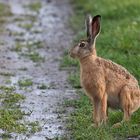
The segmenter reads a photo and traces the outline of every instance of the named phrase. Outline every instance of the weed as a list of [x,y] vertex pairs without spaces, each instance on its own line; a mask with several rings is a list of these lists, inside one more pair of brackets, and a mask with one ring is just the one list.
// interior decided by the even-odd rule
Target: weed
[[3,4],[5,3],[0,3],[0,17],[4,17],[2,16],[6,17],[7,16],[11,16],[12,15],[11,12],[9,5]]
[[24,34],[24,32],[12,32],[12,35],[15,36],[23,36]]
[[40,55],[39,53],[35,52],[31,52],[31,53],[26,55],[34,62],[44,62],[45,60],[45,58],[41,56]]
[[39,48],[37,49],[42,48],[43,48],[44,45],[42,41],[34,41],[36,42],[34,42],[29,43],[28,41],[27,46],[27,47],[30,51],[31,50],[35,48]]
[[28,6],[31,10],[39,12],[38,11],[40,10],[41,6],[41,2],[34,2],[36,3],[32,3],[29,5]]
[[11,92],[15,91],[15,87],[11,86],[7,87],[9,86],[0,86],[0,90],[3,91],[5,91],[7,94],[7,92]]
[[20,22],[25,21],[24,17],[16,17],[15,16],[14,21],[18,22],[19,21]]
[[[39,41],[29,43],[28,41],[26,45],[21,43],[18,41],[15,46],[16,47],[11,50],[18,52],[19,52],[23,51],[21,50],[26,47],[29,51],[30,53],[29,56],[31,56],[38,55],[39,57],[39,54],[34,52],[31,52],[33,50],[36,48],[39,48],[37,49],[42,48],[43,48],[44,45],[43,42]],[[33,57],[33,59],[34,59],[34,58]]]
[[53,138],[52,140],[70,140],[71,138],[69,136],[65,135],[66,136],[61,136]]
[[17,42],[15,48],[13,48],[13,51],[20,52],[21,52],[21,51],[23,47],[23,45],[21,43]]
[[38,42],[34,42],[33,45],[34,45],[38,48],[43,48],[44,46],[43,42],[41,41],[36,41]]
[[1,24],[0,32],[3,33],[4,29],[3,31],[2,25],[6,22],[7,18],[8,17],[12,15],[11,12],[9,5],[3,4],[5,3],[0,3],[0,26]]
[[79,73],[74,73],[76,74],[73,73],[69,75],[68,78],[69,83],[75,88],[81,88],[80,83],[80,79],[79,81],[80,78]]
[[22,67],[18,69],[21,71],[27,71],[29,69],[25,67]]
[[48,88],[49,87],[45,84],[43,83],[39,85],[38,88],[39,89],[43,90]]
[[10,76],[14,76],[14,74],[9,72],[0,72],[0,75],[9,77]]
[[5,82],[7,84],[11,84],[11,80],[10,79],[6,79]]
[[28,15],[27,17],[26,15],[26,20],[30,20],[32,23],[36,21],[36,16],[32,15]]
[[[0,138],[7,139],[11,138],[13,137],[9,134],[12,132],[17,133],[34,133],[38,131],[40,131],[41,127],[40,128],[39,122],[25,122],[23,119],[24,116],[29,114],[21,110],[20,103],[25,100],[25,97],[23,95],[16,93],[15,92],[15,88],[11,87],[1,86],[0,89],[1,93],[0,94],[0,104],[1,102],[0,111],[0,130],[1,128],[4,132],[1,134],[0,133]],[[21,120],[23,121],[20,121]]]
[[66,113],[67,112],[65,108],[59,108],[52,113],[56,113],[60,115]]
[[[2,39],[0,42],[0,45],[4,45],[5,43]],[[4,31],[2,30],[4,29],[0,29],[0,32]]]
[[24,100],[25,98],[23,95],[15,93],[11,93],[13,94],[6,94],[4,97],[3,102],[2,100],[3,105],[7,106],[11,106],[16,104],[19,100]]
[[30,79],[22,79],[24,80],[19,80],[18,83],[20,87],[26,87],[34,85],[33,84],[32,80]]
[[[0,128],[5,131],[10,132],[21,132],[26,131],[26,126],[25,128],[24,124],[18,122],[18,120],[22,119],[24,114],[24,112],[20,110],[20,106],[16,104],[18,103],[22,100],[26,99],[25,98],[24,96],[20,94],[14,93],[15,88],[11,87],[6,87],[4,86],[0,88],[2,93],[0,95],[1,106],[2,105],[0,108]],[[8,135],[5,132],[2,136],[3,137],[5,137],[10,136]]]
[[27,23],[25,24],[20,24],[19,26],[27,30],[29,30],[33,27],[33,23]]
[[66,67],[65,68],[70,66],[73,67],[78,66],[79,65],[78,61],[69,57],[68,53],[64,53],[64,56],[62,60],[61,61],[60,67],[62,68]]
[[12,138],[11,134],[7,133],[6,131],[5,133],[1,134],[0,137],[5,140],[11,139]]
[[41,130],[41,127],[39,126],[39,122],[37,121],[33,122],[31,122],[27,125],[30,127],[30,133],[34,133]]

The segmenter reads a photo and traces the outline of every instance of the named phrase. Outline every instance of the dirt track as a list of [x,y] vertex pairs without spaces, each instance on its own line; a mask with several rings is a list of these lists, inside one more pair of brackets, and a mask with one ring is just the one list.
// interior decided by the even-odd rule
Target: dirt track
[[[0,39],[3,43],[0,48],[0,73],[9,73],[9,78],[2,74],[0,77],[0,84],[7,85],[7,80],[12,81],[8,84],[16,87],[18,93],[20,93],[26,96],[26,99],[22,106],[23,110],[32,112],[30,116],[24,119],[34,121],[39,121],[40,125],[42,126],[42,130],[27,138],[29,140],[43,140],[50,139],[54,138],[58,136],[68,134],[65,127],[66,123],[66,119],[69,113],[73,109],[69,108],[63,108],[62,103],[67,99],[72,99],[76,97],[75,91],[73,90],[67,82],[67,75],[66,71],[60,71],[60,60],[65,49],[70,47],[72,39],[72,33],[68,27],[68,20],[71,14],[71,8],[68,0],[63,0],[41,1],[41,7],[38,12],[32,10],[28,7],[34,0],[27,1],[21,0],[12,0],[12,2],[8,1],[4,2],[10,5],[13,15],[9,18],[5,28],[6,33],[0,36]],[[29,79],[34,83],[30,86],[24,88],[19,85],[19,81]],[[14,135],[20,140],[26,138],[26,136],[22,135]],[[37,58],[31,58],[34,54]],[[39,88],[43,85],[45,85],[45,88]]]

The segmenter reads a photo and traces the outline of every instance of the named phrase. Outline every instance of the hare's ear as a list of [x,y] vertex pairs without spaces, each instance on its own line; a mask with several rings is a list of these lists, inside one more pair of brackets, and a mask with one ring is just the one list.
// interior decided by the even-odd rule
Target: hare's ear
[[99,15],[95,15],[97,16],[93,17],[92,22],[92,39],[94,40],[99,33],[100,31],[100,24],[101,16]]
[[85,24],[86,26],[87,38],[90,43],[92,39],[92,16],[91,15],[87,15],[86,17]]

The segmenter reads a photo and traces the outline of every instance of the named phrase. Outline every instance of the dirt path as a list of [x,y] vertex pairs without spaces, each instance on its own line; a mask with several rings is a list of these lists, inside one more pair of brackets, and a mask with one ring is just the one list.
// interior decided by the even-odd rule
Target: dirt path
[[[65,126],[66,122],[66,118],[72,109],[70,108],[63,108],[62,103],[67,99],[72,99],[76,97],[74,90],[70,86],[67,82],[67,73],[60,70],[60,60],[63,53],[65,49],[69,47],[72,40],[72,34],[67,25],[68,19],[71,14],[71,10],[70,5],[67,0],[50,0],[41,2],[41,8],[35,10],[30,5],[36,2],[35,0],[31,0],[27,2],[23,0],[12,0],[12,2],[8,1],[4,1],[10,5],[13,15],[8,21],[5,27],[7,32],[3,35],[0,36],[0,40],[2,40],[2,44],[0,48],[0,83],[4,85],[14,85],[16,88],[18,93],[20,93],[26,96],[26,99],[22,106],[23,110],[32,112],[30,116],[24,119],[34,121],[39,121],[40,125],[42,126],[42,130],[27,138],[28,140],[43,140],[55,138],[59,136],[67,134]],[[15,135],[16,139],[22,140],[27,137],[23,135]],[[7,73],[10,76],[6,76]],[[7,81],[11,81],[8,83]]]

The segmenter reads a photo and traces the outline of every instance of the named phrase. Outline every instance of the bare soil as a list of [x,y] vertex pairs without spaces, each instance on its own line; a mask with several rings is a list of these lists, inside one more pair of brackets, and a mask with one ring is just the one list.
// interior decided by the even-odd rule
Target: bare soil
[[[15,139],[41,140],[52,139],[64,135],[68,135],[68,131],[66,129],[66,119],[69,114],[72,110],[72,108],[64,108],[63,104],[66,100],[70,100],[77,97],[74,91],[67,81],[67,72],[60,70],[60,61],[62,57],[64,50],[70,47],[73,35],[68,25],[68,20],[72,13],[72,9],[71,8],[68,0],[46,0],[42,1],[32,0],[27,1],[23,0],[18,0],[6,1],[0,1],[10,5],[11,11],[13,15],[7,19],[7,22],[4,27],[5,33],[0,35],[0,81],[1,85],[16,86],[17,92],[26,96],[25,102],[22,105],[23,110],[32,112],[31,115],[24,118],[27,120],[34,121],[38,121],[42,128],[41,131],[34,134],[27,138],[27,136],[14,134]],[[41,7],[38,11],[30,10],[29,5],[36,2],[41,2]],[[18,82],[25,80],[29,79],[34,83],[30,86],[22,87]],[[35,55],[35,60],[30,57],[36,53],[39,57],[39,58]],[[40,87],[44,85],[44,89]]]

